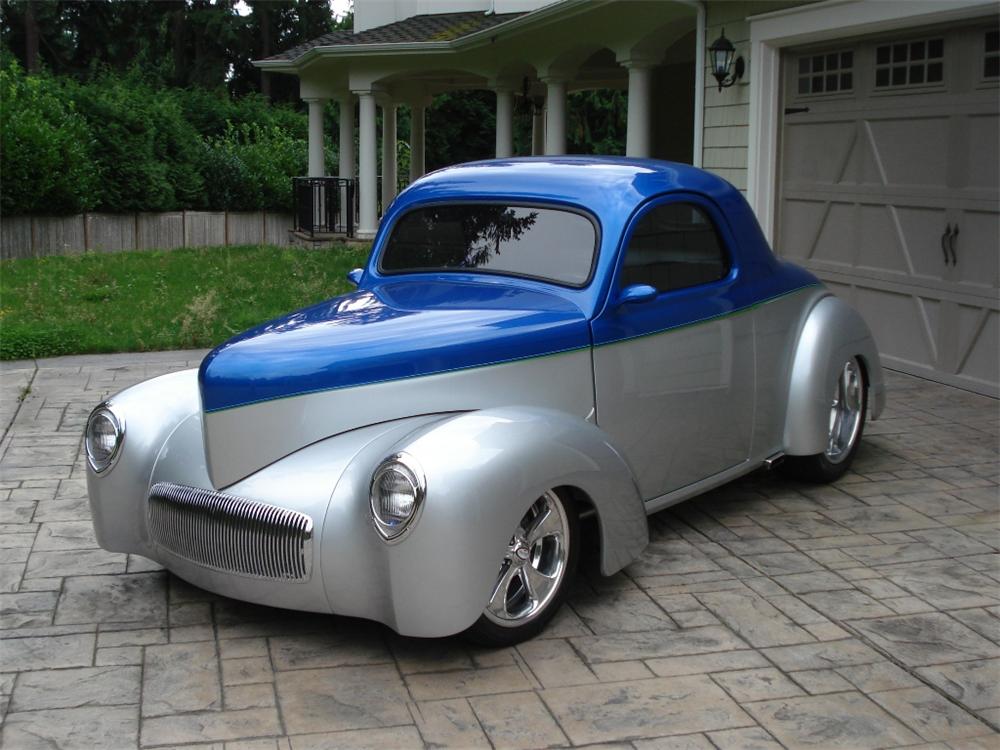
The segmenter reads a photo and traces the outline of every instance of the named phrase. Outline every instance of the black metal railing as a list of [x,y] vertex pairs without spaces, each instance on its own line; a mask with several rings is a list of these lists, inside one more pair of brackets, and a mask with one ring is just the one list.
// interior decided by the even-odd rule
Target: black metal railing
[[355,231],[357,204],[356,180],[336,177],[294,177],[293,182],[293,191],[295,203],[295,231],[309,233],[313,238],[317,234],[344,234],[353,238]]
[[[385,208],[382,191],[383,183],[382,174],[376,175],[377,195],[377,201],[376,212],[378,216],[382,216]],[[401,193],[410,183],[409,175],[398,175],[396,183],[396,194]]]
[[[354,237],[360,209],[357,180],[337,177],[293,177],[293,191],[295,203],[295,230],[314,236],[318,234],[343,234]],[[376,210],[378,217],[383,214],[382,187],[382,177],[379,173],[376,177]],[[406,188],[410,182],[409,177],[401,175],[397,179],[397,194]]]

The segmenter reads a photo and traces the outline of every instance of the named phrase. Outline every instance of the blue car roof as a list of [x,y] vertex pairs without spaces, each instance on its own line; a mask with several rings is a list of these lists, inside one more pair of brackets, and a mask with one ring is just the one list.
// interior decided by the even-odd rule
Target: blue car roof
[[[573,203],[599,213],[615,209],[630,209],[654,195],[675,190],[689,190],[715,196],[739,192],[721,177],[688,165],[656,160],[619,157],[545,156],[477,161],[445,168],[426,175],[399,197],[400,208],[408,203],[441,197],[454,198],[504,195],[521,197],[534,196],[540,200]],[[609,204],[609,193],[619,199]]]
[[592,281],[587,288],[580,290],[561,289],[558,293],[572,300],[591,315],[603,300],[621,236],[633,214],[648,200],[668,193],[682,193],[699,196],[710,205],[714,205],[717,223],[726,225],[725,235],[738,265],[763,271],[773,269],[774,259],[754,215],[740,191],[718,176],[690,165],[656,160],[622,157],[542,156],[477,161],[444,168],[424,176],[403,191],[391,205],[380,224],[362,286],[368,287],[384,280],[377,270],[377,260],[389,231],[399,216],[415,206],[441,202],[502,200],[565,205],[584,209],[596,218],[601,229],[600,253]]

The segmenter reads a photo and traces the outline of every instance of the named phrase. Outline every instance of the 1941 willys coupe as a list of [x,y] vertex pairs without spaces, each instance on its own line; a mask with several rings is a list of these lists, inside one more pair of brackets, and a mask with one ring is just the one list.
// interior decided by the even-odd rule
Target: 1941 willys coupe
[[399,196],[382,220],[367,266],[350,274],[358,290],[261,325],[224,343],[206,356],[199,369],[169,374],[127,389],[95,408],[85,429],[89,494],[98,541],[106,549],[145,555],[201,588],[272,606],[369,618],[413,637],[465,633],[491,645],[517,642],[538,632],[558,608],[574,574],[581,541],[580,516],[595,517],[601,571],[610,576],[637,557],[648,543],[647,515],[776,461],[801,478],[828,482],[845,473],[858,447],[866,415],[877,418],[884,401],[882,371],[869,330],[859,315],[802,268],[775,259],[745,199],[726,181],[689,166],[646,160],[552,157],[489,161],[448,168],[421,178]]

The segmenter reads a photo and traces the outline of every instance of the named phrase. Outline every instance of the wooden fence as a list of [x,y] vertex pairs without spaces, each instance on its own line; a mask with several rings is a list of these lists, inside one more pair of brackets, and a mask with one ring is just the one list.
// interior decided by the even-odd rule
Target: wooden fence
[[230,212],[176,211],[178,212],[121,214],[88,213],[62,217],[0,217],[0,259],[76,254],[89,251],[99,252],[227,245],[260,244],[287,245],[294,220],[292,214],[263,212]]

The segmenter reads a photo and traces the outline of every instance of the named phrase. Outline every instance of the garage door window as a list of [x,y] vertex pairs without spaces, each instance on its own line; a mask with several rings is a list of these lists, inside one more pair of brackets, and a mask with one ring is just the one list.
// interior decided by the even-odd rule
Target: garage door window
[[876,47],[876,69],[875,86],[879,89],[896,88],[939,84],[943,82],[944,39],[940,38],[886,44]]
[[853,90],[853,51],[846,50],[821,54],[806,55],[799,58],[798,67],[798,95],[824,94],[845,92]]
[[986,32],[985,37],[985,54],[983,68],[983,79],[995,79],[1000,78],[1000,29],[995,29]]
[[729,270],[729,263],[713,223],[701,208],[685,203],[668,203],[654,207],[641,217],[632,234],[624,261],[620,284],[622,288],[634,284],[648,284],[662,292],[704,284],[724,278]]

